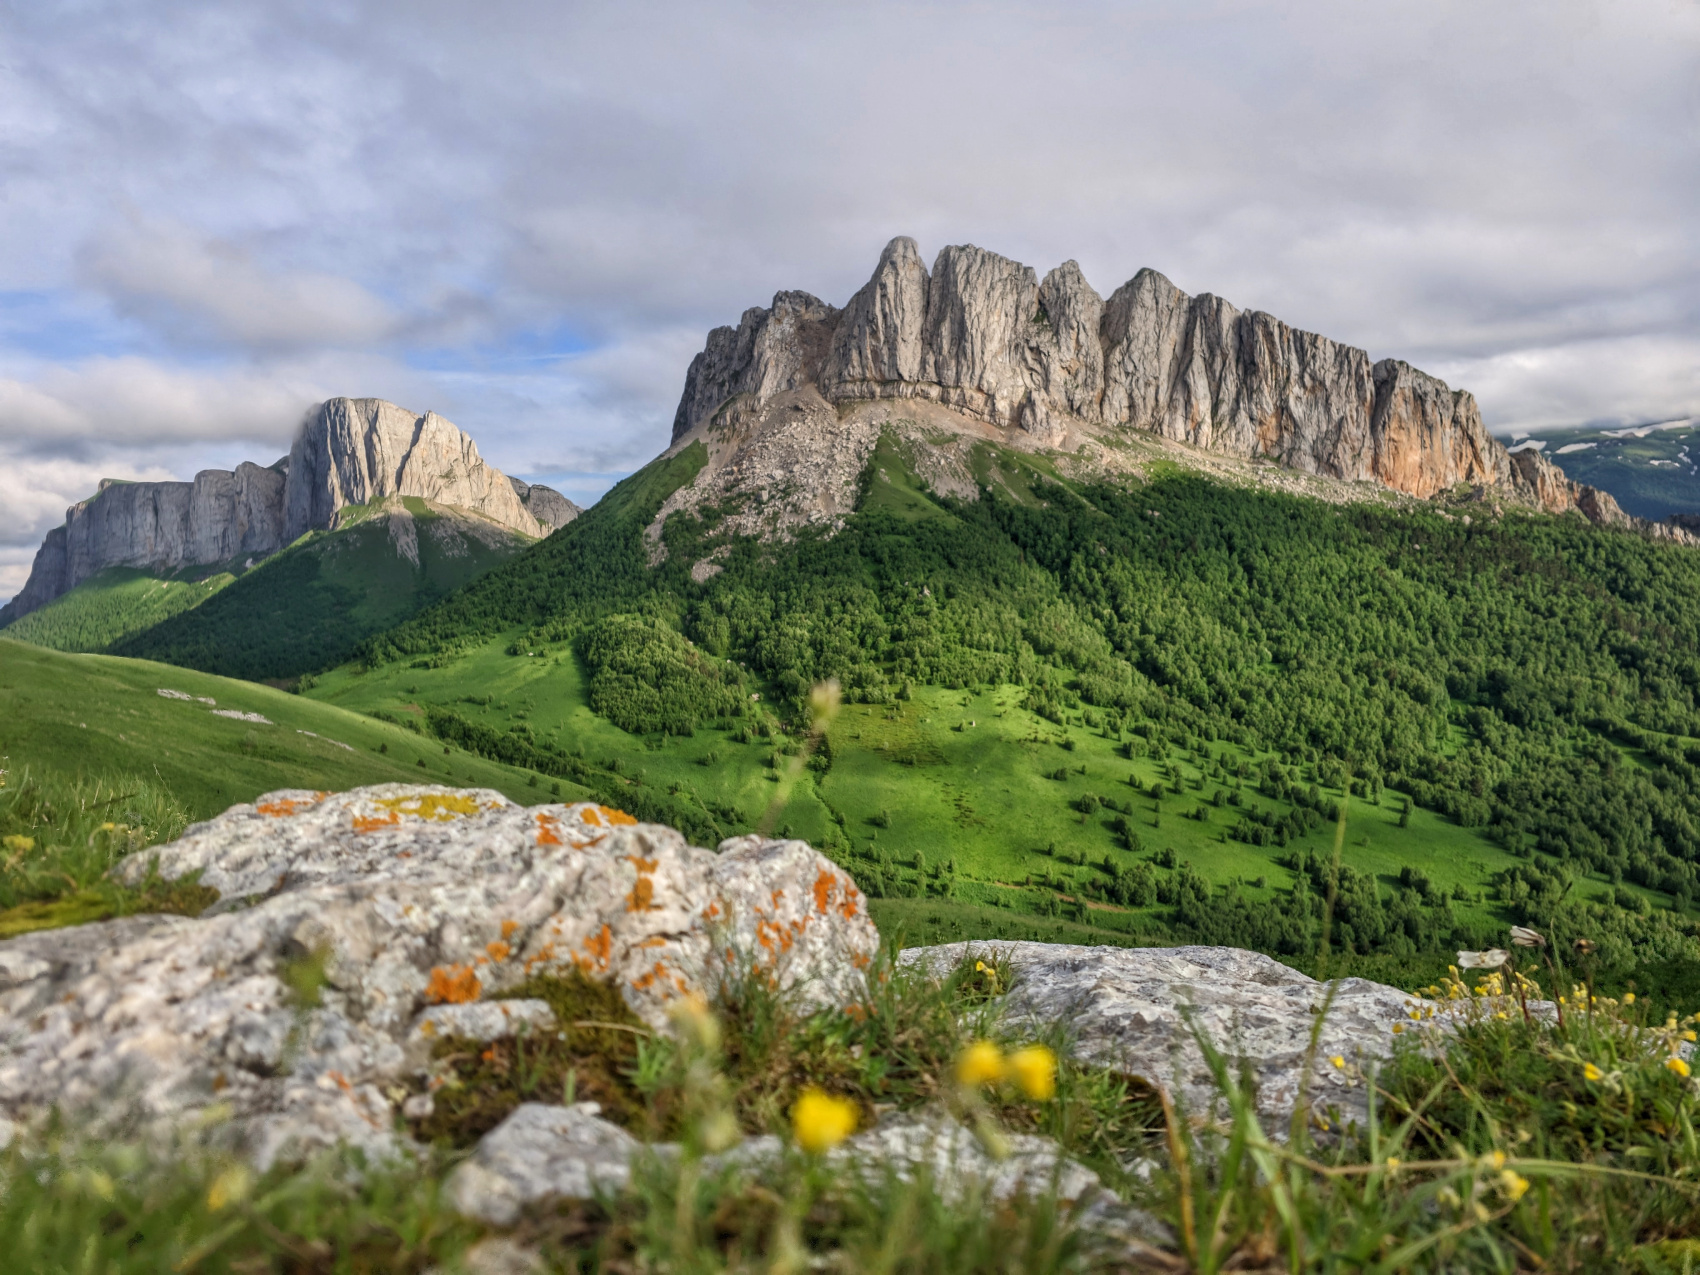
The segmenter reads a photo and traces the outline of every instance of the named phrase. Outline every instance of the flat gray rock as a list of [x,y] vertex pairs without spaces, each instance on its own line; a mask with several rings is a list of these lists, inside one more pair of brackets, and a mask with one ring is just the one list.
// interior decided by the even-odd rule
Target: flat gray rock
[[[1194,1035],[1194,1028],[1232,1060],[1230,1075],[1246,1059],[1256,1080],[1259,1115],[1272,1132],[1284,1131],[1298,1099],[1312,1033],[1330,988],[1264,955],[1238,949],[1213,947],[1127,948],[999,942],[958,944],[905,950],[901,960],[944,972],[968,954],[1005,953],[1016,975],[1005,1001],[1006,1018],[1040,1033],[1063,1024],[1077,1057],[1137,1076],[1165,1090],[1196,1117],[1216,1110],[1218,1090]],[[1392,1029],[1420,999],[1391,987],[1356,978],[1336,980],[1307,1076],[1313,1110],[1336,1107],[1344,1118],[1362,1120],[1367,1112],[1363,1067],[1391,1053]]]

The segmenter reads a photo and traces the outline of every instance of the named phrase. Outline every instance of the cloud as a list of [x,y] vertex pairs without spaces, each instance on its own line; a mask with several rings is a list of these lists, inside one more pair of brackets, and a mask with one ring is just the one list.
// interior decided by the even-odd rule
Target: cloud
[[110,298],[121,313],[143,319],[185,339],[254,348],[371,345],[393,334],[399,320],[382,301],[351,280],[315,271],[284,272],[267,268],[231,243],[198,237],[180,226],[132,220],[89,241],[81,255],[81,280]]
[[1491,405],[1484,413],[1484,421],[1494,432],[1533,431],[1583,424],[1632,425],[1700,415],[1700,339],[1646,337],[1573,343],[1554,347],[1523,349],[1447,367],[1449,380],[1472,387],[1480,402]]
[[[1436,0],[1420,5],[1222,0],[925,3],[573,5],[527,0],[477,7],[362,0],[328,9],[264,0],[238,5],[97,0],[92,11],[14,5],[0,34],[0,118],[0,441],[15,453],[132,463],[193,467],[192,448],[276,447],[307,404],[330,393],[376,394],[459,422],[497,465],[522,474],[618,474],[664,445],[686,364],[707,330],[791,287],[843,303],[893,234],[914,234],[928,251],[971,241],[1045,269],[1072,256],[1104,294],[1143,267],[1371,351],[1404,358],[1475,392],[1496,426],[1675,416],[1695,411],[1692,371],[1700,321],[1700,5],[1662,0]],[[33,342],[26,332],[39,314],[73,315]]]

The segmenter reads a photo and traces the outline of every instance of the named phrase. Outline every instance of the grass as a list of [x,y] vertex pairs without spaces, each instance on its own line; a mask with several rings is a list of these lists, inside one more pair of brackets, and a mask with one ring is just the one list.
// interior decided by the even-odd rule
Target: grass
[[[1009,973],[995,961],[965,963],[936,980],[891,967],[859,1012],[802,1011],[755,980],[727,980],[712,1006],[688,1010],[618,1067],[680,1142],[679,1155],[638,1160],[631,1189],[599,1199],[533,1205],[512,1232],[554,1271],[1182,1272],[1631,1271],[1654,1275],[1690,1271],[1700,1255],[1700,1149],[1693,1130],[1700,1088],[1671,1052],[1691,1023],[1649,1020],[1642,1005],[1569,988],[1563,1023],[1525,1018],[1502,975],[1437,989],[1453,1017],[1413,1021],[1385,1066],[1360,1071],[1355,1061],[1338,1063],[1370,1096],[1369,1124],[1327,1133],[1305,1095],[1283,1139],[1257,1124],[1254,1092],[1230,1059],[1205,1046],[1226,1115],[1199,1122],[1129,1078],[1063,1062],[1053,1098],[962,1080],[956,1065],[971,1042],[1000,1033],[995,1009]],[[451,1271],[485,1230],[450,1215],[439,1186],[453,1159],[438,1149],[405,1166],[371,1166],[347,1156],[261,1176],[204,1152],[83,1144],[62,1129],[19,1138],[0,1160],[0,1243],[19,1269],[46,1271]],[[1170,1247],[1108,1243],[1045,1191],[1001,1202],[920,1174],[860,1173],[798,1149],[787,1118],[804,1083],[850,1098],[864,1122],[891,1108],[951,1109],[993,1148],[1006,1129],[1044,1131],[1094,1168],[1125,1203],[1149,1210],[1174,1236]],[[780,1158],[739,1170],[707,1158],[737,1137],[723,1127],[729,1114],[741,1133],[782,1132]]]
[[[410,496],[339,511],[339,529],[310,533],[254,567],[226,589],[148,629],[134,631],[111,646],[114,653],[161,660],[228,675],[259,679],[290,679],[346,660],[361,640],[397,623],[516,554],[531,541],[522,535]],[[397,528],[411,532],[411,557],[401,549]]]
[[[67,654],[0,638],[0,752],[40,776],[139,776],[178,803],[189,819],[204,819],[265,792],[281,788],[342,789],[385,782],[434,783],[493,788],[529,805],[552,799],[550,786],[526,771],[451,749],[410,729],[259,685],[144,661],[96,655]],[[213,708],[263,715],[266,724],[217,716]],[[578,787],[562,781],[560,800],[582,799]],[[396,722],[418,721],[419,713],[400,707]],[[191,697],[179,700],[158,694],[163,688]]]
[[[1257,900],[1290,887],[1294,873],[1280,862],[1296,851],[1330,854],[1333,827],[1326,823],[1284,847],[1247,845],[1228,836],[1241,810],[1290,810],[1223,768],[1253,767],[1266,757],[1222,742],[1203,754],[1123,755],[1133,740],[1075,721],[1057,724],[1022,708],[1022,688],[1006,686],[967,690],[912,686],[909,698],[890,705],[845,705],[828,732],[829,769],[806,768],[794,784],[781,782],[789,736],[750,733],[745,718],[685,738],[632,736],[590,711],[585,674],[570,649],[514,657],[506,634],[438,667],[338,668],[317,681],[306,696],[357,711],[397,713],[414,704],[439,704],[499,732],[521,726],[593,760],[619,759],[625,773],[706,809],[738,811],[741,820],[715,820],[725,835],[752,830],[778,796],[784,797],[769,826],[818,844],[864,880],[880,870],[890,897],[875,900],[882,925],[902,924],[910,939],[1077,936],[1069,941],[1136,943],[1161,940],[1163,931],[1157,910],[1082,903],[1079,888],[1101,876],[1105,859],[1126,865],[1170,851],[1216,885]],[[1377,804],[1355,799],[1343,862],[1392,887],[1405,867],[1418,869],[1444,891],[1469,895],[1453,908],[1465,923],[1489,927],[1499,924],[1493,905],[1482,897],[1494,874],[1517,862],[1497,843],[1418,807],[1401,827],[1402,796],[1388,790]],[[1108,807],[1086,817],[1073,807],[1089,793],[1124,807],[1142,850],[1127,852]],[[1582,896],[1608,897],[1611,886],[1602,878],[1580,882]],[[1155,782],[1170,790],[1159,802],[1147,795]],[[1218,789],[1243,805],[1213,805]],[[1186,817],[1203,808],[1206,821]]]
[[129,634],[138,632],[198,606],[236,580],[231,571],[208,567],[195,574],[159,575],[132,568],[115,567],[96,573],[73,589],[9,625],[3,630],[8,638],[67,651],[98,651]]

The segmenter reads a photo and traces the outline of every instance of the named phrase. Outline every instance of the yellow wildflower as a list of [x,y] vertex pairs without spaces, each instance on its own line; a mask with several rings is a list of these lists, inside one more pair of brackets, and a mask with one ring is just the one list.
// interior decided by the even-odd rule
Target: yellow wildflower
[[1635,1002],[1635,993],[1631,992],[1626,992],[1621,1000],[1624,1006],[1632,1006]]
[[1679,1057],[1673,1056],[1666,1060],[1665,1067],[1677,1075],[1685,1078],[1689,1076],[1691,1070],[1689,1064]]
[[1597,1082],[1603,1079],[1604,1074],[1598,1066],[1591,1062],[1584,1063],[1583,1073],[1585,1080],[1592,1082]]
[[857,1119],[856,1105],[847,1099],[830,1095],[811,1086],[798,1099],[792,1111],[793,1132],[799,1146],[809,1153],[820,1154],[837,1145],[854,1130]]
[[219,1173],[210,1185],[207,1198],[207,1207],[212,1211],[217,1212],[246,1198],[252,1186],[252,1175],[244,1165],[234,1165]]
[[1397,1171],[1402,1163],[1398,1157],[1389,1156],[1386,1161],[1386,1166],[1389,1171]]
[[1681,1037],[1684,1041],[1693,1042],[1697,1040],[1696,1032],[1692,1029],[1682,1031]]
[[1341,1055],[1336,1055],[1331,1057],[1329,1061],[1337,1069],[1343,1069],[1345,1065],[1345,1058]]
[[1497,1170],[1503,1168],[1506,1159],[1505,1152],[1496,1149],[1490,1153],[1485,1157],[1486,1161],[1492,1169]]
[[1519,1200],[1527,1191],[1530,1185],[1527,1179],[1510,1169],[1505,1169],[1499,1174],[1498,1179],[1501,1190],[1513,1202]]
[[997,1045],[989,1041],[981,1040],[975,1042],[962,1052],[957,1061],[956,1072],[958,1083],[965,1087],[975,1088],[998,1083],[1005,1075],[1005,1065],[1003,1057]]
[[1056,1056],[1047,1046],[1031,1045],[1015,1052],[1008,1059],[1008,1071],[1031,1100],[1048,1102],[1055,1094]]
[[1404,1024],[1396,1021],[1391,1028],[1393,1034],[1401,1034],[1404,1030]]

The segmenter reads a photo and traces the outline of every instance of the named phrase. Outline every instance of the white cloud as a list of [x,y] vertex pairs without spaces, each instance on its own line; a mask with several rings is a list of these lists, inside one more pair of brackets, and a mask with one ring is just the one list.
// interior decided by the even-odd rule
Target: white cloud
[[191,340],[204,340],[250,348],[367,345],[383,340],[397,328],[397,320],[388,307],[354,281],[316,271],[285,272],[267,268],[234,244],[199,237],[180,226],[132,220],[91,240],[80,255],[82,280],[110,297],[121,313],[140,317]]
[[1484,407],[1484,421],[1494,432],[1531,431],[1582,424],[1629,425],[1700,415],[1700,338],[1628,337],[1517,350],[1447,367],[1444,375],[1453,383],[1471,387]]

